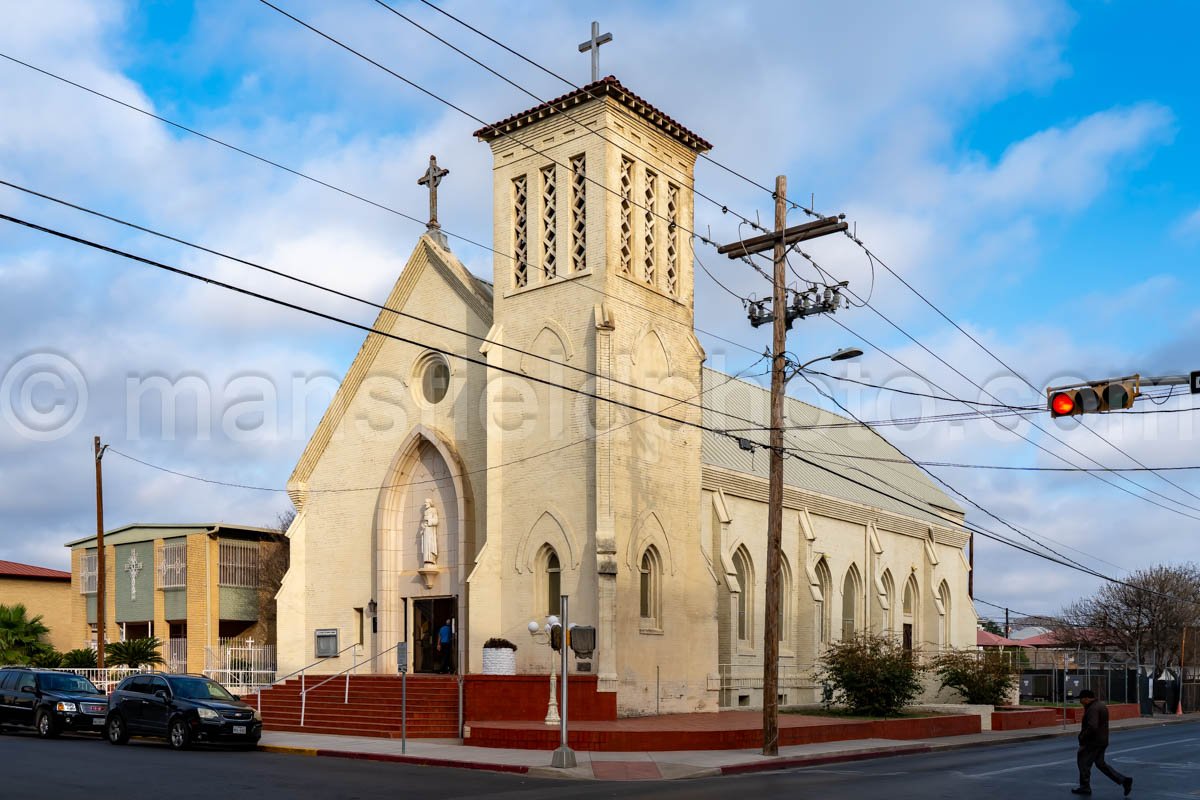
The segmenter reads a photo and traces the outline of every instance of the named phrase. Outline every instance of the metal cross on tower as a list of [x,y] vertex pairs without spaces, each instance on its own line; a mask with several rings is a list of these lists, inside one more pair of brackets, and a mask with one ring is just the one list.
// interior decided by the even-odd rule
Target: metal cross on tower
[[427,171],[418,181],[418,185],[427,186],[429,190],[430,216],[427,225],[428,229],[440,229],[437,214],[437,188],[443,178],[449,174],[449,169],[438,168],[436,157],[431,154]]
[[580,53],[591,51],[591,82],[599,81],[599,50],[600,46],[613,40],[611,32],[600,34],[598,21],[593,21],[591,27],[591,39],[579,44],[578,48]]

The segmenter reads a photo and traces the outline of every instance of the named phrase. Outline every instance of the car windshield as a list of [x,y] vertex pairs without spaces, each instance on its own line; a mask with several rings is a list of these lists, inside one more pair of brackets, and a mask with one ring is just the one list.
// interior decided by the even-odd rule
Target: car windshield
[[90,680],[81,676],[67,673],[60,674],[41,674],[37,676],[40,687],[43,691],[68,692],[99,694],[100,692]]
[[191,699],[233,701],[233,697],[225,688],[215,681],[201,678],[182,678],[170,680],[171,686],[176,697]]

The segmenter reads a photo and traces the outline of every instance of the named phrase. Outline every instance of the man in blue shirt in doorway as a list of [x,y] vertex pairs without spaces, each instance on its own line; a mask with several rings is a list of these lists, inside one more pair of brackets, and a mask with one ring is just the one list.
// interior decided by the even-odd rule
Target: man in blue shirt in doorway
[[453,672],[453,635],[452,620],[447,619],[445,623],[439,630],[437,640],[437,650],[441,657],[441,662],[439,666],[438,672],[446,674]]

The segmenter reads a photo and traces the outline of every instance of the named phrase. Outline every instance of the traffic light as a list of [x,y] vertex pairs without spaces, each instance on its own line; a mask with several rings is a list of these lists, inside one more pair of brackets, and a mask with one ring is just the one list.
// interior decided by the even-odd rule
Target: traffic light
[[1100,413],[1131,408],[1136,398],[1140,393],[1139,378],[1135,376],[1131,378],[1089,384],[1084,386],[1052,389],[1047,390],[1048,406],[1053,418],[1093,413]]

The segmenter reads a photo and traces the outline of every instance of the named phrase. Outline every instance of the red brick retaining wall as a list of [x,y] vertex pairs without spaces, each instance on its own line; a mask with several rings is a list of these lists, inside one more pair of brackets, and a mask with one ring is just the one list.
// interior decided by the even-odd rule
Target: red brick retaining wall
[[[546,717],[549,695],[549,675],[496,676],[492,675],[467,675],[464,679],[464,712],[466,720],[493,721],[541,721]],[[570,676],[568,683],[568,695],[570,719],[580,721],[613,720],[617,718],[616,692],[599,692],[597,676]],[[558,685],[558,697],[561,702],[561,681]]]
[[1011,708],[1009,709],[998,709],[992,714],[991,721],[992,730],[999,731],[1021,730],[1031,728],[1050,727],[1059,724],[1059,718],[1054,709],[1044,708]]
[[[719,713],[714,715],[680,715],[673,726],[671,717],[634,719],[576,725],[573,720],[568,737],[569,745],[576,750],[618,752],[749,749],[762,745],[761,726],[721,726]],[[780,746],[878,738],[907,740],[980,733],[982,720],[977,714],[908,719],[880,720],[845,720],[837,718],[805,718],[801,724],[789,724],[787,717],[781,719]],[[468,723],[469,735],[463,742],[470,746],[547,750],[553,750],[559,743],[559,730],[554,727],[472,721]],[[688,717],[709,717],[703,725]]]

